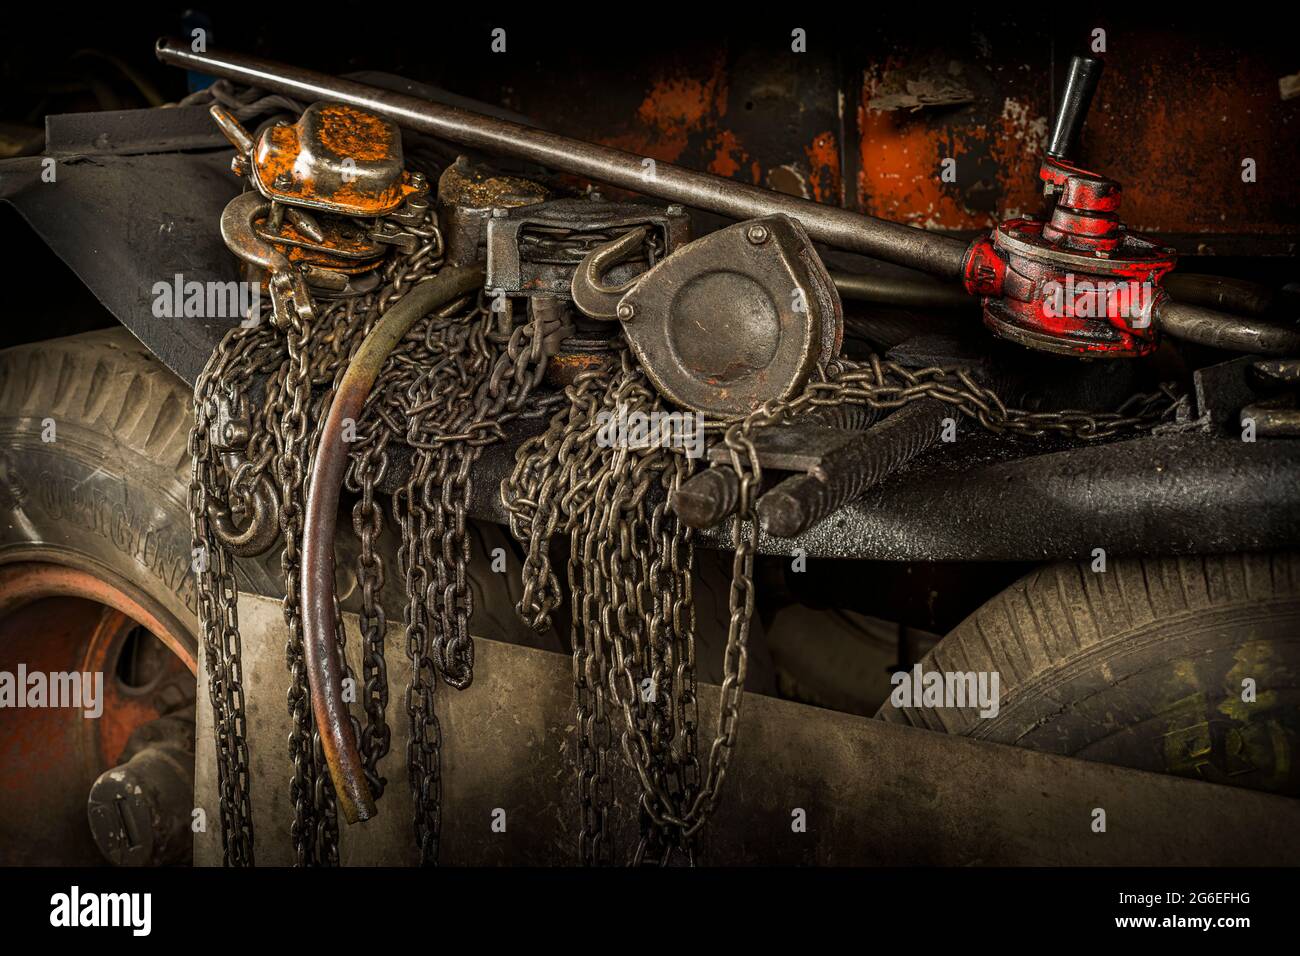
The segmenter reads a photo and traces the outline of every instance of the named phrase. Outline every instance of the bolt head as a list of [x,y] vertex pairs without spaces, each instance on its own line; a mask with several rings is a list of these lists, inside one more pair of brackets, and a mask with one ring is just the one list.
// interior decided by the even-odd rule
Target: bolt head
[[635,307],[630,303],[622,303],[618,305],[616,314],[621,321],[629,321],[635,316]]
[[766,226],[760,224],[756,224],[749,227],[746,233],[747,239],[752,243],[757,245],[766,242],[769,237],[769,231]]
[[666,207],[666,215],[674,217],[683,215],[685,211],[683,206],[678,204],[673,204]]

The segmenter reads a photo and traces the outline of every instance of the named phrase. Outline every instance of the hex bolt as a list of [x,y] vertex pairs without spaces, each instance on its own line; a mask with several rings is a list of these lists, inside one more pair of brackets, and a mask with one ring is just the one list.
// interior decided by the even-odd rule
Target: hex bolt
[[635,309],[633,305],[627,302],[618,304],[617,311],[617,316],[621,321],[626,322],[632,320],[635,314]]
[[750,226],[746,233],[747,239],[752,243],[756,245],[764,244],[769,237],[769,231],[766,226],[759,224]]

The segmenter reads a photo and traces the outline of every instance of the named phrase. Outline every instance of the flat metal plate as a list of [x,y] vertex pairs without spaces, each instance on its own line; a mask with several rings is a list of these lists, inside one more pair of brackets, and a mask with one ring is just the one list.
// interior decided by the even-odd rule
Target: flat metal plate
[[[861,432],[831,427],[805,424],[785,424],[755,431],[753,441],[763,467],[783,471],[811,472],[820,466],[824,459],[845,445],[861,437]],[[731,455],[724,442],[718,442],[709,447],[708,460],[712,463],[730,463]]]
[[[1280,865],[1300,859],[1300,801],[1017,749],[746,694],[738,743],[718,811],[704,836],[703,857],[709,864],[940,865]],[[474,685],[461,693],[439,686],[434,699],[443,735],[442,863],[471,865],[557,865],[578,863],[571,660],[568,656],[479,638]],[[244,595],[240,600],[258,864],[290,864],[289,819],[283,616],[278,601]],[[390,783],[374,820],[343,829],[339,853],[345,865],[415,863],[403,755],[409,733],[399,705],[389,706],[393,752],[381,766]],[[207,812],[208,831],[196,836],[196,864],[220,863],[220,843],[210,709],[200,693],[196,799]],[[616,776],[619,851],[631,851],[635,825],[632,781]],[[390,692],[396,703],[409,676],[400,624],[388,628]],[[716,687],[700,684],[702,737],[717,725]],[[1107,833],[1092,832],[1093,809],[1106,809]],[[793,831],[794,810],[806,811],[807,832]],[[506,832],[492,830],[493,812],[505,810]],[[350,640],[349,657],[359,673],[359,641]],[[348,630],[355,635],[356,619],[347,615]]]

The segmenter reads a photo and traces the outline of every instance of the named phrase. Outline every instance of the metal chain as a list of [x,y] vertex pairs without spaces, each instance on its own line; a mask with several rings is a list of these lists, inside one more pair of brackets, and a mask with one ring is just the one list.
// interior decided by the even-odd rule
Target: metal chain
[[612,801],[609,760],[610,722],[621,716],[620,746],[641,784],[642,837],[633,861],[665,860],[676,850],[693,860],[694,819],[691,815],[701,778],[695,747],[696,709],[690,533],[663,504],[667,495],[690,474],[691,463],[682,449],[601,447],[602,412],[654,412],[667,407],[624,348],[609,367],[581,372],[566,391],[568,406],[555,415],[545,433],[526,442],[519,450],[514,471],[501,486],[513,533],[526,547],[523,596],[517,609],[534,627],[545,627],[559,601],[558,581],[550,566],[547,543],[556,531],[568,532],[571,543],[569,571],[578,734],[579,850],[584,863],[607,863],[613,856],[608,814]]
[[[693,863],[695,837],[717,807],[738,732],[747,662],[747,641],[755,603],[753,565],[758,546],[758,524],[751,518],[762,475],[753,441],[755,431],[817,407],[857,404],[880,410],[895,409],[926,396],[942,400],[991,431],[1035,437],[1055,432],[1090,441],[1156,425],[1170,414],[1178,398],[1167,386],[1152,395],[1136,395],[1115,413],[1035,412],[1008,409],[997,395],[962,369],[909,369],[878,359],[835,362],[793,400],[770,403],[726,427],[723,437],[740,480],[738,519],[732,523],[733,566],[718,722],[705,762],[699,759],[691,573],[693,550],[689,531],[666,507],[672,492],[689,476],[691,464],[680,448],[598,447],[601,412],[657,412],[664,404],[624,349],[613,366],[581,373],[565,393],[568,405],[553,417],[546,431],[519,448],[514,471],[501,485],[513,535],[526,547],[519,614],[536,628],[546,627],[559,600],[559,582],[550,565],[548,546],[555,533],[568,533],[576,714],[580,857],[587,865],[610,862],[610,705],[622,716],[621,750],[640,782],[641,838],[631,861],[668,863],[676,853]],[[651,504],[648,492],[657,483],[663,491]]]
[[197,382],[194,412],[195,422],[188,441],[192,465],[189,505],[193,526],[193,560],[197,578],[198,615],[203,640],[216,747],[224,865],[251,866],[254,862],[253,835],[239,628],[236,602],[238,592],[231,559],[214,535],[208,516],[210,506],[237,497],[233,481],[226,482],[211,440],[210,429],[217,416],[216,401],[224,387],[227,397],[242,392],[259,368],[255,356],[265,350],[270,330],[237,328],[223,338]]
[[353,508],[353,527],[360,545],[356,563],[356,576],[361,596],[359,630],[365,647],[363,703],[368,722],[359,737],[359,746],[365,760],[365,773],[373,796],[378,801],[386,786],[386,780],[379,771],[379,761],[389,752],[392,732],[385,718],[389,697],[385,644],[387,620],[380,598],[385,581],[384,564],[376,545],[383,526],[383,511],[375,501],[375,491],[388,469],[388,433],[380,430],[374,443],[361,450],[354,458],[349,473],[351,489],[360,495]]

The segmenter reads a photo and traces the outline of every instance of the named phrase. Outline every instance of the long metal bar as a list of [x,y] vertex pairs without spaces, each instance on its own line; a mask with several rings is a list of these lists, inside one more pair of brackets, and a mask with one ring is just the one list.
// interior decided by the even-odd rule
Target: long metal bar
[[187,43],[173,39],[160,39],[155,52],[164,63],[302,99],[341,102],[377,113],[408,128],[467,146],[540,164],[552,169],[742,220],[781,212],[799,220],[813,239],[847,250],[952,279],[961,277],[967,243],[949,236],[883,220],[658,161],[632,153],[526,127],[510,121],[251,56],[225,52],[194,52]]
[[1290,356],[1300,352],[1300,324],[1261,318],[1257,316],[1241,316],[1202,306],[1178,302],[1167,299],[1157,305],[1155,319],[1162,331],[1179,339],[1221,349],[1269,355]]

